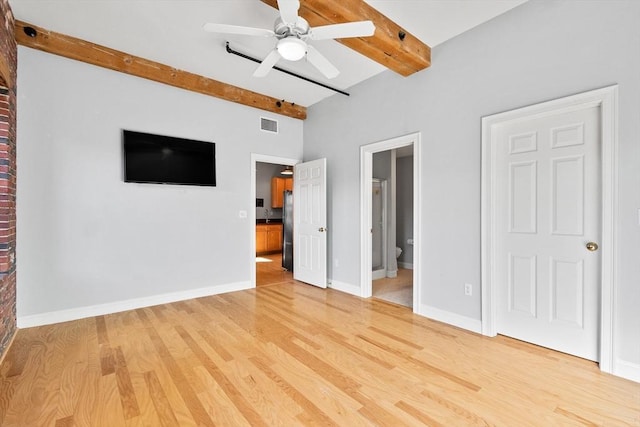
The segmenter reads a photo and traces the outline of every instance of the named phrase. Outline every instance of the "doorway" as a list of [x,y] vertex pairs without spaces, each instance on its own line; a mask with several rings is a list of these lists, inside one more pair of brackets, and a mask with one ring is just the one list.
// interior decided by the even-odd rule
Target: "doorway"
[[[274,243],[284,245],[284,226],[283,222],[284,202],[272,200],[272,178],[276,177],[288,179],[293,176],[280,174],[287,168],[292,168],[300,160],[256,154],[251,154],[251,206],[255,206],[255,210],[251,208],[249,217],[251,249],[250,263],[251,281],[253,287],[274,284],[293,279],[293,273],[282,267],[282,250],[272,247]],[[274,189],[273,193],[281,193]]]
[[[420,313],[420,274],[419,255],[420,251],[419,230],[420,204],[418,200],[420,192],[420,133],[415,133],[361,147],[361,286],[363,298],[375,297],[412,308],[413,312]],[[377,223],[378,219],[375,190],[379,185],[385,188],[385,201],[379,203],[387,208],[382,208],[386,230]],[[376,246],[382,246],[382,258],[384,265],[384,277],[381,272],[374,275],[374,260],[378,262],[378,254],[374,253],[374,241]],[[400,185],[401,178],[407,180]],[[378,230],[382,236],[377,236]]]
[[599,362],[601,370],[611,373],[613,362],[613,296],[615,292],[614,231],[615,223],[615,106],[618,89],[614,86],[483,118],[482,235],[482,304],[483,334],[491,336],[501,333]]

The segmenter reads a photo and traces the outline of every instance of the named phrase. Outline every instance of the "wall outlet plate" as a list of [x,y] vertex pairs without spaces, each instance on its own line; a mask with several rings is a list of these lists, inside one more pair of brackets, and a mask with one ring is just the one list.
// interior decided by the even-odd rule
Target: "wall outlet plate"
[[464,289],[465,295],[470,296],[472,295],[472,285],[467,283],[467,284],[464,285]]

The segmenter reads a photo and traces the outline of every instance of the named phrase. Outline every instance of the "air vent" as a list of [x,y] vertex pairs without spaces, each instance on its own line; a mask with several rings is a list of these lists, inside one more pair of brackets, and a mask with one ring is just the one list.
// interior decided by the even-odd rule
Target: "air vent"
[[260,130],[273,133],[278,133],[278,122],[275,120],[262,117],[261,118]]

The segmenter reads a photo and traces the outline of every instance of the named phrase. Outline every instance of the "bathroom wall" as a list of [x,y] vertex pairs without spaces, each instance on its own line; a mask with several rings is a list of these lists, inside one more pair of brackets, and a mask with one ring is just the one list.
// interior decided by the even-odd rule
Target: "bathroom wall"
[[[388,181],[387,193],[388,219],[389,259],[395,256],[395,246],[400,247],[403,251],[398,261],[401,268],[412,268],[413,258],[413,246],[407,244],[407,240],[413,237],[413,156],[400,157],[396,159],[395,175],[391,167],[392,158],[391,154],[393,150],[389,150],[373,154],[373,177]],[[391,216],[391,206],[395,202],[396,212],[395,225]],[[392,183],[395,178],[396,196],[394,201],[391,189]],[[392,235],[396,244],[392,244]],[[395,269],[392,265],[388,268]]]
[[396,176],[396,245],[402,249],[401,255],[398,259],[399,268],[413,268],[413,246],[407,243],[407,239],[413,239],[413,156],[406,156],[397,159]]
[[[391,211],[392,196],[391,187],[393,181],[391,163],[391,150],[389,150],[373,154],[372,171],[372,177],[378,179],[387,181],[387,196],[386,205],[387,209],[386,216],[387,222],[386,226],[387,234],[387,271],[391,268],[395,271],[395,262],[391,262],[391,256],[395,257],[395,223],[392,224]],[[372,258],[375,259],[382,255],[377,253],[380,249],[377,245],[373,245],[372,250]],[[390,230],[393,230],[393,236],[391,236]],[[393,248],[393,256],[390,248]]]

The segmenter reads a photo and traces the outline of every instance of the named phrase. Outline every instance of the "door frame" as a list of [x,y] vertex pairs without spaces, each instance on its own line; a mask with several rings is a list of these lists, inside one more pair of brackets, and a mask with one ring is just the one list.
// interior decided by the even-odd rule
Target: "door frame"
[[[386,277],[387,268],[388,264],[388,246],[387,242],[388,238],[388,227],[387,223],[388,219],[388,215],[387,211],[388,207],[387,180],[385,179],[372,178],[372,188],[373,186],[373,182],[379,182],[382,194],[382,218],[381,220],[384,225],[384,232],[381,237],[383,250],[381,255],[382,261],[382,265],[385,276]],[[372,204],[372,215],[373,213],[373,202]],[[373,240],[372,242],[372,251],[373,249]],[[372,269],[373,267],[373,261],[372,263]],[[373,275],[372,278],[373,281]]]
[[413,238],[414,242],[413,251],[413,313],[422,314],[420,309],[421,293],[420,287],[421,279],[420,256],[422,246],[420,228],[420,221],[422,209],[421,193],[420,189],[422,164],[421,154],[421,132],[416,132],[409,134],[361,146],[360,151],[360,192],[361,200],[360,204],[361,242],[360,247],[361,259],[360,263],[361,269],[361,297],[368,298],[372,296],[372,242],[371,235],[372,221],[371,217],[372,205],[373,153],[395,149],[413,144]]
[[256,199],[256,170],[258,162],[283,165],[288,166],[294,166],[302,161],[300,159],[286,158],[260,154],[255,153],[251,153],[250,182],[250,207],[248,217],[249,221],[248,226],[250,229],[250,256],[249,258],[251,287],[256,288],[256,264],[255,260],[256,256],[256,234],[255,230],[256,224],[256,211],[255,207]]
[[488,336],[497,336],[497,286],[492,279],[497,276],[496,267],[493,261],[496,257],[497,226],[496,221],[498,176],[496,172],[497,156],[497,137],[494,129],[505,122],[527,120],[586,108],[599,107],[601,128],[601,134],[602,210],[601,279],[600,331],[599,342],[600,352],[599,362],[601,371],[609,373],[613,372],[614,353],[617,276],[615,257],[617,246],[617,234],[618,218],[617,205],[618,191],[617,174],[618,152],[618,122],[617,117],[618,85],[606,87],[509,111],[488,116],[482,118],[481,232],[481,278],[482,334]]

